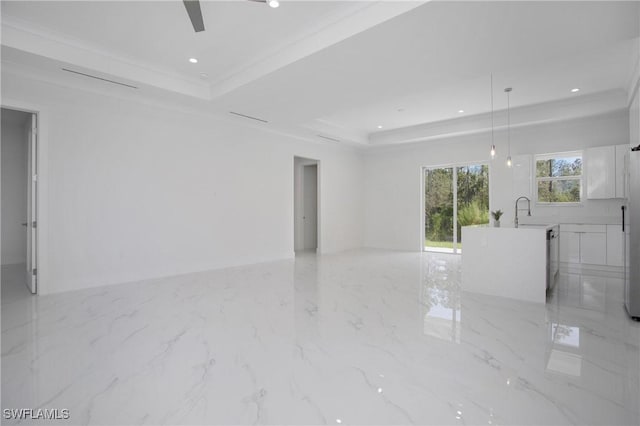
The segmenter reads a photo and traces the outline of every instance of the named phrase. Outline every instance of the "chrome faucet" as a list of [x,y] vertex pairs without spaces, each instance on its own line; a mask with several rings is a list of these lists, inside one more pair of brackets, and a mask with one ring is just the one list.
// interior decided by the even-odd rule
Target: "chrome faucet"
[[531,200],[527,197],[525,196],[521,196],[516,200],[515,205],[515,228],[518,228],[519,221],[518,220],[518,204],[521,199],[523,199],[527,200],[528,206],[528,216],[531,216],[530,203]]

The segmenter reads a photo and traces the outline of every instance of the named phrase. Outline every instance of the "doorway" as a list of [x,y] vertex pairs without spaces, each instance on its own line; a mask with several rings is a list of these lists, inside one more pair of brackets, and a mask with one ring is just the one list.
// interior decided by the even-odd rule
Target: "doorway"
[[37,115],[34,113],[5,108],[1,108],[1,146],[0,159],[1,183],[0,194],[1,216],[0,243],[2,250],[1,257],[3,284],[21,287],[25,285],[31,294],[37,293],[37,206]]
[[296,253],[305,251],[310,252],[317,252],[319,245],[319,161],[313,159],[298,157],[294,157],[294,249]]
[[432,251],[452,253],[462,253],[462,226],[489,224],[489,169],[487,164],[478,163],[443,167],[423,168],[424,196],[424,231],[423,238],[425,251]]

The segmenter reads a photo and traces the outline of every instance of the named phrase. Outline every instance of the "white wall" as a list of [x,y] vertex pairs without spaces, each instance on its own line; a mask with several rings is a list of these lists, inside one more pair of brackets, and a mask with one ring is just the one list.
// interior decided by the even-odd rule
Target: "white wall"
[[362,185],[363,167],[361,154],[348,147],[311,143],[239,125],[225,120],[173,111],[28,80],[14,75],[2,74],[3,98],[41,105],[46,117],[42,140],[46,141],[48,198],[47,203],[47,247],[41,247],[46,267],[40,282],[41,293],[48,293],[292,257],[294,252],[293,229],[293,159],[296,155],[320,160],[322,165],[321,182],[321,246],[324,254],[362,246]]
[[[364,245],[370,247],[404,250],[422,250],[421,227],[423,209],[421,202],[421,167],[471,162],[484,162],[489,161],[490,135],[485,133],[396,146],[372,148],[365,155],[365,224]],[[617,112],[575,120],[512,129],[512,156],[523,154],[536,154],[578,150],[594,146],[623,144],[629,141],[628,113],[622,110]],[[506,134],[498,131],[495,138],[498,151],[496,159],[490,163],[490,194],[491,210],[501,209],[506,213],[501,222],[506,224],[513,223],[514,207],[512,169],[506,168]],[[532,205],[532,216],[562,222],[594,217],[607,219],[614,223],[619,220],[620,200],[585,200],[581,206],[569,207],[549,207]]]
[[1,129],[1,200],[2,212],[1,225],[2,265],[26,263],[26,228],[20,224],[27,221],[27,141],[24,124],[16,121],[3,119]]

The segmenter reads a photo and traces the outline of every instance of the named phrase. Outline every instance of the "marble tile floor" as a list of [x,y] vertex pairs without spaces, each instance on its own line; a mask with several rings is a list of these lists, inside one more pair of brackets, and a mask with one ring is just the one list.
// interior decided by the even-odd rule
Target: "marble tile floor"
[[[622,306],[621,278],[563,273],[546,306],[461,292],[459,255],[360,250],[324,257],[306,254],[290,260],[33,298],[20,288],[20,273],[10,268],[2,270],[2,408],[48,408],[69,409],[70,419],[53,422],[59,424],[300,424],[428,424],[465,425],[640,424],[640,325],[627,318]],[[3,420],[3,424],[34,424],[30,421]]]

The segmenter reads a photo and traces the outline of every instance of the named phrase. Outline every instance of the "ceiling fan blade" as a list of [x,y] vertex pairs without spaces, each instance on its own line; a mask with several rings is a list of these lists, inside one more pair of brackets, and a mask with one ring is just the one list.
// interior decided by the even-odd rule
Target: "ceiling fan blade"
[[183,0],[184,5],[186,9],[193,26],[195,32],[200,32],[205,30],[201,8],[199,0]]

